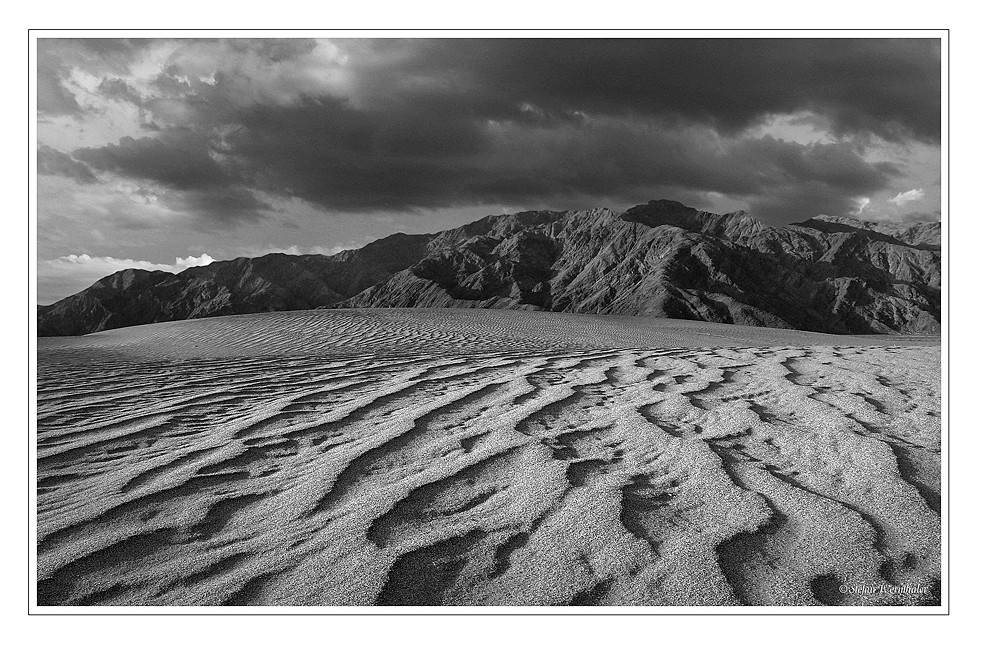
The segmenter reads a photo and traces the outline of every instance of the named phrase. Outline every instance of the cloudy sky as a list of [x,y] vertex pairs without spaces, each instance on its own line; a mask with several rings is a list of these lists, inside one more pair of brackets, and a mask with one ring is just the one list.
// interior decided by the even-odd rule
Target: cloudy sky
[[125,266],[174,271],[211,261],[273,252],[332,253],[393,233],[440,231],[487,215],[539,208],[626,207],[656,198],[668,198],[717,213],[744,209],[770,224],[790,223],[821,214],[901,221],[940,219],[941,64],[939,39],[903,40],[711,40],[473,39],[357,40],[150,40],[40,39],[38,43],[38,302],[50,304]]

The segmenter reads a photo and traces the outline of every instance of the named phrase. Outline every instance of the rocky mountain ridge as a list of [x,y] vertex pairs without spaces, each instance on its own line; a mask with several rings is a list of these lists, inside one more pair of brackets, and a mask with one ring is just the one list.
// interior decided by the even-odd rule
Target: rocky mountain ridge
[[213,263],[176,274],[127,270],[105,278],[80,293],[39,310],[39,335],[80,334],[129,325],[226,314],[325,307],[450,307],[538,309],[565,312],[655,316],[839,333],[939,333],[941,317],[941,230],[940,223],[894,224],[821,216],[796,224],[770,228],[743,211],[722,215],[699,211],[673,201],[657,200],[627,210],[535,211],[487,217],[455,229],[424,235],[397,234],[331,257],[274,255]]

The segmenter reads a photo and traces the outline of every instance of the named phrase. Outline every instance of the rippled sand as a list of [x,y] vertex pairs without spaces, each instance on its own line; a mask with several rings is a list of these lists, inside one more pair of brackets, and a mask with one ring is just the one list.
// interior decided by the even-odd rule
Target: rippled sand
[[142,326],[78,338],[39,340],[38,435],[38,603],[44,605],[440,605],[691,605],[940,604],[940,350],[938,340],[846,337],[676,321],[508,311],[416,310],[326,311],[228,317]]

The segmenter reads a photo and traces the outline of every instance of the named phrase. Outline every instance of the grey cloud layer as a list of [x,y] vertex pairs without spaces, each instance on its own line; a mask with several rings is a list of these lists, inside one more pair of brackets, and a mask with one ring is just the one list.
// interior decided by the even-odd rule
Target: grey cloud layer
[[37,152],[38,171],[39,175],[54,175],[68,177],[85,184],[97,182],[96,178],[92,172],[86,165],[75,160],[66,154],[44,145],[40,145]]
[[[853,208],[855,198],[887,187],[900,170],[891,164],[864,161],[863,142],[872,136],[895,142],[940,142],[940,53],[938,40],[446,40],[338,41],[336,59],[314,61],[317,43],[306,41],[182,41],[159,74],[141,91],[126,81],[127,63],[149,44],[137,42],[55,43],[39,64],[39,108],[55,115],[82,111],[61,82],[71,61],[104,76],[98,90],[105,98],[137,105],[154,135],[76,151],[64,160],[45,152],[48,171],[91,182],[94,172],[152,183],[172,204],[221,225],[260,218],[266,206],[252,191],[298,197],[329,209],[354,212],[500,203],[552,206],[575,203],[628,204],[653,198],[718,193],[742,199],[763,219],[789,222],[822,212],[840,214]],[[748,133],[771,115],[804,112],[838,137],[831,143],[806,145]],[[334,73],[343,80],[335,84],[322,81]]]

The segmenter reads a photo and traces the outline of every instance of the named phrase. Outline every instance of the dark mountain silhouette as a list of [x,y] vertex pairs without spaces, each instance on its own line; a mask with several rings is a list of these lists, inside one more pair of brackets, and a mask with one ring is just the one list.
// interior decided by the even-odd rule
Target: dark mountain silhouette
[[603,209],[558,212],[542,211],[493,216],[436,235],[395,235],[330,257],[274,255],[214,263],[176,274],[128,270],[107,277],[80,293],[39,310],[39,335],[81,334],[142,323],[228,314],[323,307],[451,307],[540,309],[567,312],[655,316],[838,333],[938,333],[941,326],[941,232],[940,223],[888,224],[822,216],[797,224],[770,228],[743,211],[719,216],[662,199],[619,212]]

